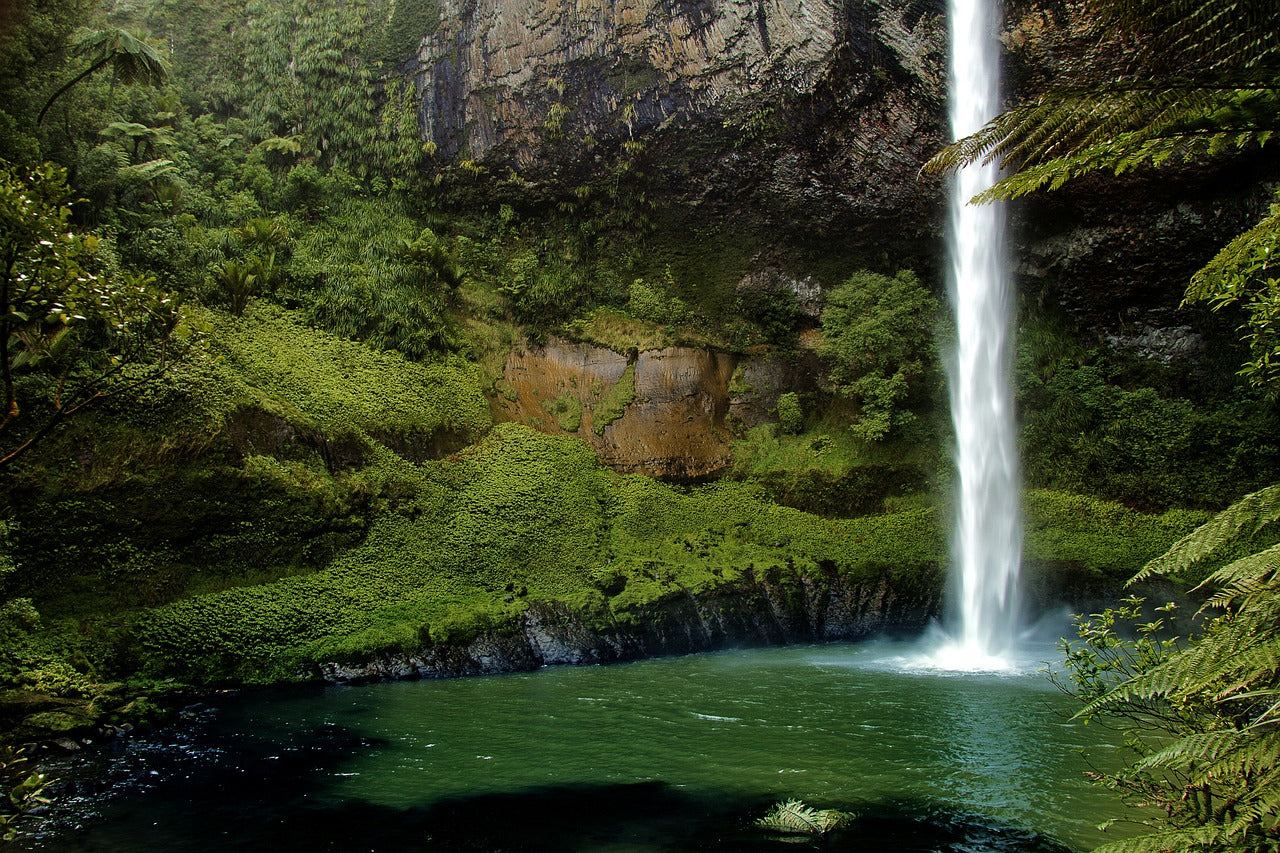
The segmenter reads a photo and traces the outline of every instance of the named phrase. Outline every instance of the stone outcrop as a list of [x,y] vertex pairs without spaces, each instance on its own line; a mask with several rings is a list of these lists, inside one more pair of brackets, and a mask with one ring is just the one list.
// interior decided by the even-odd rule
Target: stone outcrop
[[333,662],[320,665],[319,676],[329,682],[448,677],[528,670],[555,664],[598,664],[735,647],[857,639],[892,630],[917,632],[939,614],[939,578],[917,579],[918,589],[905,591],[887,577],[854,583],[832,572],[824,578],[755,576],[697,595],[682,590],[655,604],[610,619],[595,615],[589,619],[560,605],[535,603],[514,622],[462,644],[439,643],[413,653],[395,653],[364,662]]
[[[777,356],[746,356],[689,347],[671,347],[624,355],[604,348],[552,338],[546,345],[511,351],[491,403],[495,421],[517,421],[549,433],[570,433],[589,441],[603,463],[623,472],[685,480],[701,479],[720,472],[731,463],[729,414],[749,427],[770,419],[780,393],[801,388],[814,375]],[[608,401],[618,399],[620,382],[632,383],[623,397],[627,405],[612,409]],[[748,382],[731,382],[734,376],[750,378]]]

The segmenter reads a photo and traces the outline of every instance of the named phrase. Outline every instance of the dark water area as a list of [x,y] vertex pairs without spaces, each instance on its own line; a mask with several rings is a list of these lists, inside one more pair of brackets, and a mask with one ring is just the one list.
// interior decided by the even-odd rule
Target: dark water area
[[[1105,838],[1093,827],[1119,810],[1112,795],[1087,783],[1081,749],[1106,733],[1068,721],[1074,705],[1029,664],[1017,674],[953,676],[913,670],[907,645],[873,643],[761,649],[481,678],[274,691],[213,700],[180,726],[70,757],[52,772],[68,780],[42,837],[19,845],[28,849],[80,851],[424,850],[463,851],[752,851],[799,849],[1051,853],[1088,849]],[[826,839],[785,845],[752,825],[775,802],[792,797],[859,815],[850,826]]]

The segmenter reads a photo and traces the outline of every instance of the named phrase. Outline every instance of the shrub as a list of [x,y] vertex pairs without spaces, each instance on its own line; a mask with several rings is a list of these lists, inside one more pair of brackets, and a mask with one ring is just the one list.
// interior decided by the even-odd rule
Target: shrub
[[780,396],[777,403],[778,426],[782,433],[794,435],[800,433],[804,427],[804,417],[798,394],[794,392],[788,392]]
[[893,278],[865,271],[856,273],[828,294],[821,320],[824,340],[820,352],[829,365],[829,377],[839,393],[857,403],[860,415],[851,428],[863,440],[876,441],[916,419],[912,407],[920,404],[925,391],[937,375],[937,357],[930,333],[939,302],[921,285],[913,272],[903,270]]

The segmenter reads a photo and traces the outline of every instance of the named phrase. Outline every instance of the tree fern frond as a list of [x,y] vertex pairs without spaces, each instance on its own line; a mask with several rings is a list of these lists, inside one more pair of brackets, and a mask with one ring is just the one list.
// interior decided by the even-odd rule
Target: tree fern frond
[[1241,732],[1231,729],[1199,733],[1177,740],[1137,762],[1135,768],[1142,770],[1166,768],[1173,766],[1184,765],[1188,762],[1220,762],[1226,755],[1240,748]]
[[[1265,258],[1280,247],[1280,210],[1265,218],[1254,227],[1239,235],[1219,251],[1217,255],[1194,275],[1186,292],[1186,302],[1208,301],[1223,297],[1233,297],[1237,295],[1224,291],[1235,280],[1231,273],[1253,263],[1255,258],[1261,257]],[[1280,265],[1280,253],[1276,253],[1274,262]]]
[[1195,850],[1198,846],[1210,844],[1226,833],[1224,829],[1212,826],[1194,826],[1152,833],[1108,843],[1095,848],[1094,853],[1166,853]]
[[1255,607],[1259,605],[1275,610],[1280,608],[1280,603],[1273,598],[1259,600],[1254,594],[1276,585],[1280,572],[1280,542],[1268,548],[1235,561],[1210,575],[1197,589],[1216,587],[1220,590],[1209,598],[1204,607],[1226,608],[1241,597],[1250,597]]
[[818,810],[808,806],[799,800],[792,799],[775,805],[768,814],[756,821],[756,826],[775,832],[820,835],[828,833],[845,825],[854,817],[850,814],[836,810]]
[[1154,577],[1178,573],[1213,555],[1242,536],[1255,534],[1265,526],[1280,520],[1280,483],[1247,495],[1177,542],[1164,554],[1149,563],[1126,584],[1131,586]]

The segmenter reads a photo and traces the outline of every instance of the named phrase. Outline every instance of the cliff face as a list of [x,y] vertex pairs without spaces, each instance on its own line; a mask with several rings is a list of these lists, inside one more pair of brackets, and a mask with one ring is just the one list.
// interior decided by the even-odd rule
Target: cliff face
[[426,134],[446,156],[486,157],[496,148],[513,162],[529,166],[540,143],[572,132],[600,143],[665,127],[817,94],[824,83],[832,82],[853,53],[869,76],[874,69],[913,80],[928,98],[921,114],[932,114],[940,98],[941,26],[938,3],[903,0],[880,2],[825,0],[560,0],[444,0],[441,28],[422,42],[416,70],[423,97],[422,118]]
[[491,408],[495,421],[518,421],[544,432],[574,434],[591,444],[602,462],[621,472],[685,480],[719,475],[731,461],[729,420],[752,426],[772,419],[780,393],[809,386],[800,366],[775,357],[750,357],[687,347],[672,347],[635,353],[631,358],[604,348],[552,338],[546,345],[510,352]]
[[[641,162],[646,185],[635,187],[665,211],[694,211],[689,221],[718,227],[750,246],[748,275],[772,264],[801,276],[838,257],[840,269],[912,267],[940,281],[945,202],[943,182],[918,175],[921,164],[945,142],[946,5],[940,0],[442,0],[441,27],[422,41],[412,72],[421,95],[421,125],[445,162],[480,160],[495,178],[517,176],[521,193],[541,198],[548,208],[628,160]],[[1098,180],[1013,209],[1015,266],[1027,292],[1043,292],[1084,323],[1121,335],[1142,335],[1143,326],[1176,327],[1190,321],[1174,314],[1188,277],[1262,208],[1255,163],[1222,170],[1127,183]],[[1052,59],[1014,55],[1010,61],[1010,88],[1028,92],[1053,80]],[[1011,9],[1007,42],[1016,47],[1028,24]]]
[[905,238],[936,231],[939,196],[935,182],[917,180],[918,166],[942,141],[944,39],[942,0],[559,0],[444,0],[441,28],[423,41],[413,73],[422,96],[421,124],[444,160],[481,159],[496,177],[516,172],[537,190],[564,194],[627,158],[644,158],[650,189],[677,205],[697,206],[712,217],[734,217],[738,228],[762,227],[793,241],[829,241],[853,234],[876,256],[875,244],[906,245]]

